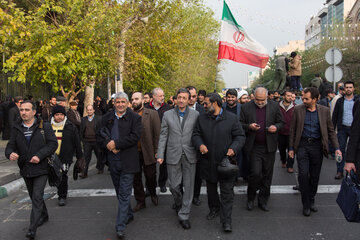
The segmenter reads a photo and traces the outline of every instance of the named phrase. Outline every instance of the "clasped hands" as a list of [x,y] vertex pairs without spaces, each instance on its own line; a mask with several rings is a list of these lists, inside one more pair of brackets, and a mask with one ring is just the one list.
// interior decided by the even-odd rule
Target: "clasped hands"
[[108,150],[114,153],[114,154],[118,154],[120,151],[121,150],[117,150],[116,147],[114,140],[111,140],[106,146]]
[[[9,160],[14,161],[18,160],[19,156],[17,153],[13,152],[12,152],[9,157]],[[38,164],[40,161],[39,157],[37,156],[33,156],[29,162],[31,163]]]
[[[258,131],[260,129],[260,125],[256,123],[251,123],[250,125],[249,123],[249,128],[254,131]],[[278,128],[274,125],[270,125],[267,129],[268,132],[272,133],[276,133],[277,129]]]

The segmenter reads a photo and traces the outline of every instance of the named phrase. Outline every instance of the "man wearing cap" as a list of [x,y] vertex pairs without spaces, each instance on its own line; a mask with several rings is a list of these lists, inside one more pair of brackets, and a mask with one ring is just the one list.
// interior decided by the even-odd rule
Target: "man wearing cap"
[[247,91],[243,90],[242,89],[239,93],[238,91],[238,101],[240,104],[244,104],[250,101],[249,96]]
[[134,218],[130,202],[132,191],[133,181],[135,173],[140,172],[140,163],[138,155],[138,143],[141,137],[142,129],[141,116],[134,112],[128,107],[129,103],[129,99],[127,94],[123,92],[118,92],[115,96],[114,110],[105,114],[102,118],[102,123],[100,131],[97,132],[97,142],[105,149],[105,153],[108,161],[110,173],[115,189],[118,201],[118,209],[116,223],[116,231],[119,239],[124,239],[125,237],[124,231],[125,231],[126,224],[130,223]]
[[65,109],[66,105],[66,98],[62,96],[57,96],[56,99],[56,104],[64,107]]
[[80,129],[81,121],[81,117],[79,112],[77,111],[77,107],[78,105],[76,101],[72,101],[71,103],[70,101],[70,108],[67,112],[67,116],[68,120],[74,124],[77,128],[79,131]]
[[53,108],[51,122],[52,127],[56,136],[58,142],[58,146],[55,152],[58,156],[62,163],[62,177],[60,185],[58,187],[58,206],[65,206],[66,204],[68,185],[68,178],[67,173],[73,160],[74,152],[76,152],[77,159],[82,158],[83,156],[79,135],[77,128],[67,119],[65,109],[63,106],[58,105]]

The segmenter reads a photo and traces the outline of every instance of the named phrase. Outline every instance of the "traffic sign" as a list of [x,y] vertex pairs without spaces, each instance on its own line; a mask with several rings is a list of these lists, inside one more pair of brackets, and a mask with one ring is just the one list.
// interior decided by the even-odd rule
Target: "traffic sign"
[[342,55],[341,51],[337,48],[333,47],[333,48],[328,49],[325,55],[325,58],[328,64],[335,65],[339,64],[340,63],[342,59]]
[[326,79],[330,82],[334,82],[335,83],[341,80],[343,76],[343,72],[341,68],[337,66],[329,66],[326,70],[325,75]]

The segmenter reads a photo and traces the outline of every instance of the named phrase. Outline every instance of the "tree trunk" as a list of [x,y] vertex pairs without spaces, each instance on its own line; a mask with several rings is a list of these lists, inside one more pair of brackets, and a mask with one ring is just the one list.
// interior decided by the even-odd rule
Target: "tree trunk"
[[88,86],[85,87],[85,91],[84,106],[84,111],[83,116],[87,116],[87,114],[85,110],[87,105],[93,105],[94,101],[94,91],[95,79],[91,79],[89,82]]
[[107,80],[107,84],[108,98],[110,101],[112,93],[111,92],[111,83],[109,74],[108,73]]
[[124,41],[120,43],[119,52],[119,66],[118,77],[116,80],[116,86],[117,92],[124,92],[123,83],[123,74],[125,62],[125,51],[126,47],[125,40]]

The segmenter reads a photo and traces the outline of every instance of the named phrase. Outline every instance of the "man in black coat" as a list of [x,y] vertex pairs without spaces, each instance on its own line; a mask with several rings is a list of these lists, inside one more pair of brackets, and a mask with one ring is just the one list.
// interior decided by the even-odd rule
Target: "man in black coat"
[[[24,179],[32,204],[32,210],[30,220],[30,225],[26,237],[30,239],[34,239],[36,233],[37,227],[48,221],[48,214],[44,199],[43,200],[44,190],[48,176],[48,163],[46,158],[52,154],[53,154],[57,147],[57,140],[49,123],[43,123],[35,117],[36,112],[36,108],[35,104],[29,101],[24,101],[20,107],[20,113],[22,121],[17,122],[13,127],[11,136],[5,150],[6,157],[12,161],[18,161],[18,165],[20,169],[20,174]],[[44,137],[41,132],[42,128],[44,132]]]
[[95,111],[93,105],[87,105],[86,110],[87,116],[81,119],[80,134],[81,139],[83,142],[84,148],[84,152],[86,165],[84,170],[81,175],[81,178],[87,178],[88,169],[92,156],[92,151],[94,150],[97,161],[96,167],[98,171],[98,175],[103,173],[105,163],[103,159],[103,155],[101,147],[97,144],[96,139],[96,133],[100,130],[101,126],[101,116],[95,115]]
[[140,171],[140,163],[138,155],[138,141],[140,140],[142,129],[141,116],[135,113],[128,107],[129,101],[128,95],[122,91],[115,94],[114,111],[109,112],[102,117],[102,126],[99,132],[97,132],[97,140],[106,151],[105,152],[109,166],[111,176],[116,192],[119,204],[116,225],[117,236],[120,240],[124,238],[125,225],[134,219],[130,204],[134,175]]
[[[231,221],[231,216],[234,196],[233,187],[237,176],[230,177],[230,179],[225,179],[218,176],[217,168],[219,164],[226,156],[231,157],[236,157],[245,142],[245,136],[240,123],[236,116],[223,109],[221,97],[216,93],[209,93],[205,99],[204,104],[207,114],[203,114],[199,116],[197,123],[193,132],[192,142],[197,150],[201,152],[200,159],[200,170],[202,179],[206,180],[207,186],[208,204],[210,212],[207,216],[208,221],[214,219],[220,213],[221,222],[225,232],[232,232]],[[220,200],[217,190],[218,181],[220,184]]]
[[258,204],[261,209],[265,211],[269,211],[267,204],[268,199],[270,195],[270,188],[272,179],[275,156],[278,140],[278,131],[285,125],[277,102],[267,100],[268,90],[262,87],[259,87],[255,89],[254,95],[255,99],[248,103],[242,105],[240,120],[246,133],[246,138],[245,151],[248,155],[250,160],[250,174],[248,180],[247,196],[248,196],[247,208],[249,211],[253,209],[254,201],[256,197],[256,191],[259,189]]
[[79,134],[76,126],[72,122],[67,119],[65,109],[63,106],[57,105],[52,109],[52,113],[51,124],[58,141],[58,146],[56,152],[63,165],[62,168],[62,176],[60,185],[58,187],[58,206],[65,206],[67,197],[68,185],[68,178],[67,174],[73,161],[74,152],[78,160],[83,157],[83,153],[81,148],[81,144]]

